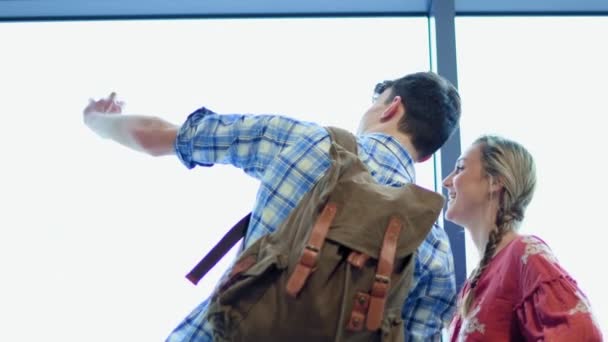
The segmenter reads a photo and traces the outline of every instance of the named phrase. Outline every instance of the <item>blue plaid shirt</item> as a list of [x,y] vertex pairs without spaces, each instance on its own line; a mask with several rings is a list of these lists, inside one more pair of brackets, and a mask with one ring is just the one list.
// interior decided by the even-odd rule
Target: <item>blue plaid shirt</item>
[[[177,156],[189,169],[198,166],[211,166],[216,163],[234,165],[261,182],[244,245],[248,246],[264,235],[275,231],[303,197],[323,175],[330,165],[330,135],[321,126],[280,116],[262,115],[218,115],[205,108],[201,108],[189,116],[179,131],[175,144]],[[407,341],[429,341],[440,340],[441,329],[449,323],[455,306],[456,290],[452,255],[446,233],[439,227],[434,227],[418,250],[412,289],[403,307],[403,316]],[[378,133],[357,136],[359,156],[378,183],[398,187],[415,180],[413,161],[407,151],[391,136]],[[203,319],[208,303],[207,299],[187,316],[169,336],[166,341],[212,341],[210,330]]]

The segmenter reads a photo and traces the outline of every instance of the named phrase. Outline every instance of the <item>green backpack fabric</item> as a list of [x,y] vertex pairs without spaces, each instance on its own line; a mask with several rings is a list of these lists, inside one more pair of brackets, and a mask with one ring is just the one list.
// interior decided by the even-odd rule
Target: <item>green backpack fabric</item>
[[411,285],[416,251],[436,221],[444,203],[442,195],[411,184],[396,188],[377,184],[358,157],[355,137],[347,131],[328,127],[332,140],[330,151],[333,164],[323,177],[307,194],[276,231],[258,240],[244,251],[213,292],[205,318],[214,328],[214,341],[403,341],[404,335],[401,311]]

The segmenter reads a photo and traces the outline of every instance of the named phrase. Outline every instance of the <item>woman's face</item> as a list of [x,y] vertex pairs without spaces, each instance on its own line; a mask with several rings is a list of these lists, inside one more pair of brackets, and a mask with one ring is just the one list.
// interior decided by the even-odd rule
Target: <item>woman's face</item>
[[471,145],[457,161],[454,169],[443,181],[443,185],[448,191],[448,203],[445,218],[462,226],[469,226],[477,220],[483,219],[487,211],[490,191],[489,186],[489,179],[484,172],[481,157],[481,150],[479,145]]

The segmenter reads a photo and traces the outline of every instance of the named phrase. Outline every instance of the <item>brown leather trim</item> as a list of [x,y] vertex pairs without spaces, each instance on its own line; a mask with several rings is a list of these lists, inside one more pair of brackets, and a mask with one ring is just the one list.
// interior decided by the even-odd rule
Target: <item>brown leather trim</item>
[[358,292],[355,297],[353,308],[351,314],[349,321],[347,325],[347,330],[352,331],[359,331],[363,329],[367,311],[369,306],[370,295],[366,293],[362,292]]
[[249,255],[243,259],[239,260],[234,266],[231,271],[230,274],[231,277],[235,275],[246,271],[253,266],[256,262],[257,261],[255,256],[253,255]]
[[316,248],[317,251],[320,251],[323,245],[326,236],[330,226],[335,216],[337,209],[336,204],[332,203],[328,203],[324,208],[322,212],[316,222],[312,230],[307,246],[307,248]]
[[352,251],[349,255],[347,260],[350,264],[359,269],[363,267],[369,258],[369,255],[355,251]]
[[287,293],[292,297],[296,297],[304,285],[308,277],[312,272],[316,265],[317,259],[322,247],[329,228],[335,216],[338,207],[333,203],[328,203],[323,210],[317,219],[313,227],[307,244],[303,251],[298,264],[294,270],[287,283],[286,288]]
[[297,264],[286,285],[286,291],[288,295],[295,298],[298,294],[304,285],[308,277],[312,272],[312,268],[301,264]]
[[379,257],[377,271],[374,282],[372,286],[370,303],[367,317],[366,328],[371,331],[378,330],[381,326],[386,298],[390,287],[390,278],[392,274],[394,261],[400,232],[402,228],[402,224],[396,217],[392,217],[385,232],[384,238]]
[[316,259],[318,255],[319,251],[317,251],[307,248],[306,247],[302,253],[299,263],[306,267],[313,269],[316,265]]
[[250,255],[243,259],[239,260],[234,266],[226,279],[220,286],[220,291],[224,291],[237,281],[240,277],[242,273],[246,271],[254,265],[257,261],[256,256]]

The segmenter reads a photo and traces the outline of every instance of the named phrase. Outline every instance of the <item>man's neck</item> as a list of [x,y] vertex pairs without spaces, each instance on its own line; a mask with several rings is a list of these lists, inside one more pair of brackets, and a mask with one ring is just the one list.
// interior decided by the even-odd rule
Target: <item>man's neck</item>
[[382,133],[388,134],[395,138],[407,151],[413,160],[416,162],[420,159],[418,154],[411,141],[410,137],[407,135],[398,131],[395,131],[391,132],[384,132]]

